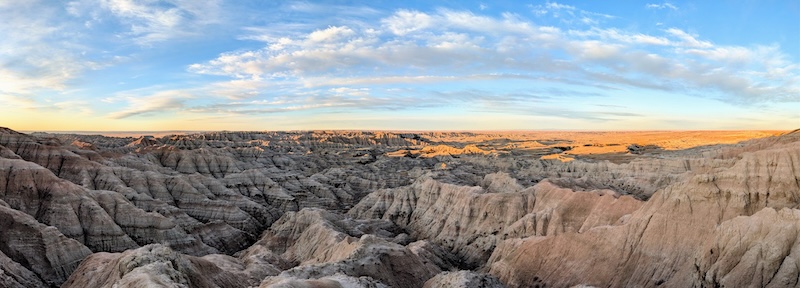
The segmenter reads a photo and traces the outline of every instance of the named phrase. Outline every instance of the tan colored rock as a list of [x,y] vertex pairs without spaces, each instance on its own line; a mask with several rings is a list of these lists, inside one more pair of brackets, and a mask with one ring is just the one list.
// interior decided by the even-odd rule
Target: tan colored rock
[[738,286],[761,287],[797,287],[800,283],[800,223],[800,210],[785,208],[778,211],[771,208],[765,208],[751,216],[740,216],[724,222],[714,229],[714,236],[708,238],[696,256],[695,265],[701,273],[699,279],[692,279],[695,285],[699,284],[708,287],[731,287]]
[[156,145],[160,144],[159,143],[155,138],[148,136],[141,136],[134,141],[126,145],[126,147],[138,147],[136,148],[142,147],[146,147]]
[[[701,284],[700,279],[711,282],[724,280],[715,278],[719,271],[709,273],[699,269],[716,269],[720,267],[707,262],[694,263],[694,259],[708,252],[699,250],[710,239],[734,246],[718,248],[722,251],[742,249],[761,242],[760,236],[750,236],[751,243],[742,248],[738,241],[745,241],[741,234],[735,234],[736,242],[724,241],[724,235],[715,236],[714,228],[725,229],[728,221],[738,216],[750,216],[767,207],[778,209],[798,207],[800,196],[800,142],[775,145],[750,153],[746,153],[730,168],[722,167],[708,172],[689,174],[684,181],[678,182],[658,192],[639,210],[631,214],[623,225],[596,228],[580,233],[567,233],[549,237],[534,237],[517,240],[508,240],[496,249],[490,260],[491,272],[510,286],[552,285],[557,286],[586,285],[637,286],[650,287],[660,285],[681,287]],[[758,286],[776,280],[779,284],[799,269],[790,265],[779,274],[762,276],[752,280]],[[730,261],[738,261],[742,267],[753,267],[760,261],[775,263],[775,259],[793,261],[791,257],[771,256],[764,260],[740,259],[733,257]],[[793,247],[794,240],[783,240],[779,247]],[[743,279],[741,274],[733,273],[730,279]],[[768,231],[770,226],[757,226]],[[782,212],[787,217],[794,213]],[[759,215],[755,219],[767,216]]]

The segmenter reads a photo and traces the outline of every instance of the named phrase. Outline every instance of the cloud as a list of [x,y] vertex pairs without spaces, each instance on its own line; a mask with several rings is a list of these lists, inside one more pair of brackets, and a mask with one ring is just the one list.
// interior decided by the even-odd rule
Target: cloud
[[29,109],[34,109],[39,104],[34,100],[30,98],[18,96],[7,94],[0,94],[0,98],[4,104],[5,108],[14,107],[12,108]]
[[613,110],[603,110],[574,108],[569,106],[561,105],[554,105],[550,103],[533,102],[529,101],[521,105],[520,102],[498,103],[494,103],[500,105],[488,105],[476,108],[476,112],[482,112],[497,113],[506,115],[511,114],[537,116],[543,117],[558,118],[566,120],[577,120],[598,121],[603,122],[608,121],[623,120],[633,118],[642,118],[647,116],[640,113],[625,111],[621,111],[621,107],[617,107]]
[[573,11],[577,9],[573,6],[562,4],[561,4],[554,2],[547,2],[544,6],[552,10],[564,10]]
[[209,25],[220,23],[222,18],[220,14],[221,8],[219,0],[200,1],[185,0],[147,1],[123,0],[79,0],[68,3],[67,10],[71,15],[78,17],[88,16],[87,27],[91,27],[95,23],[100,23],[108,21],[115,21],[119,23],[122,31],[117,35],[124,39],[130,39],[140,45],[148,46],[152,44],[169,40],[195,36],[199,35]]
[[[351,73],[356,71],[351,67],[380,67],[388,71],[395,68],[432,67],[453,67],[468,66],[474,63],[483,63],[481,53],[491,56],[497,55],[499,60],[512,56],[508,46],[486,47],[487,33],[498,33],[519,39],[533,40],[543,43],[552,40],[554,29],[549,27],[536,28],[509,15],[505,15],[501,20],[465,12],[443,10],[431,15],[420,12],[401,10],[382,20],[380,27],[358,27],[336,26],[315,30],[305,35],[277,38],[264,49],[251,51],[226,53],[206,63],[199,63],[189,66],[190,71],[203,74],[224,75],[240,78],[277,77],[305,77],[336,72],[340,69],[350,69]],[[506,48],[510,55],[499,55],[494,51]],[[405,21],[409,19],[424,18],[427,22]],[[501,45],[508,42],[498,41]],[[406,23],[415,23],[413,27]]]
[[207,91],[207,94],[230,99],[238,100],[256,97],[261,95],[260,90],[268,89],[268,85],[262,81],[246,79],[234,79],[234,80],[219,82],[214,82],[200,89]]
[[128,105],[125,109],[111,113],[109,117],[113,119],[121,119],[139,115],[149,114],[167,111],[174,111],[185,107],[185,102],[194,96],[185,91],[177,90],[168,90],[166,91],[162,91],[146,96],[127,96],[121,97],[126,101]]
[[535,5],[529,5],[533,14],[539,17],[543,17],[548,16],[559,20],[560,22],[568,24],[578,23],[582,23],[586,25],[595,25],[609,19],[617,18],[612,15],[588,11],[576,8],[575,6],[568,5],[555,2],[546,2],[545,4]]
[[670,9],[676,11],[678,10],[678,7],[668,2],[664,2],[660,4],[646,4],[645,7],[649,9],[660,9],[658,10],[665,9]]
[[683,42],[680,43],[684,46],[694,48],[710,48],[714,45],[707,41],[703,41],[696,39],[696,36],[690,34],[679,29],[675,28],[670,28],[665,31],[672,36],[676,37]]
[[588,30],[571,30],[567,33],[571,35],[583,38],[598,38],[602,41],[612,43],[619,42],[627,44],[645,45],[673,46],[677,43],[674,43],[664,36],[656,36],[639,33],[629,33],[613,28],[600,28],[594,27]]
[[[0,31],[4,32],[0,40],[0,94],[12,105],[30,110],[48,111],[70,109],[70,103],[78,104],[76,96],[66,93],[87,70],[101,69],[116,59],[102,56],[90,58],[92,49],[81,43],[85,36],[81,32],[82,26],[66,21],[59,11],[62,7],[38,1],[25,1],[3,6],[0,10]],[[84,113],[88,108],[81,109]]]
[[442,106],[443,102],[420,97],[395,97],[374,95],[369,88],[361,88],[337,87],[335,88],[310,90],[298,93],[290,97],[276,96],[269,100],[232,101],[200,106],[190,107],[186,111],[197,113],[215,113],[239,115],[284,113],[284,112],[325,109],[331,111],[351,111],[355,109],[361,109],[373,111],[378,110],[393,110],[416,109]]
[[[515,111],[531,100],[607,95],[613,91],[640,89],[716,98],[731,103],[800,102],[798,67],[776,46],[749,47],[717,45],[696,35],[677,28],[670,28],[649,34],[607,27],[575,25],[562,28],[542,26],[513,13],[506,13],[496,17],[478,15],[472,12],[441,9],[431,12],[399,10],[374,22],[357,21],[312,29],[299,27],[284,34],[268,27],[247,28],[244,38],[265,41],[262,49],[226,52],[209,61],[188,66],[193,73],[232,77],[230,81],[215,85],[229,101],[200,107],[186,107],[194,111],[247,114],[268,113],[314,109],[414,109],[459,105],[482,111],[505,108]],[[520,94],[498,91],[491,93],[467,88],[490,82],[529,87],[564,84],[581,88],[571,92],[539,91],[534,94]],[[640,116],[630,112],[590,111],[586,114],[598,120]],[[572,6],[550,2],[541,6],[548,11],[570,11],[578,16],[592,14]],[[458,97],[441,91],[439,86],[457,82],[466,89]],[[416,94],[391,92],[389,88],[403,87],[410,84],[419,88]],[[241,101],[248,99],[265,99],[269,101]],[[542,114],[559,115],[553,110]],[[579,112],[566,112],[562,115],[573,115]]]
[[323,14],[334,15],[352,16],[363,17],[369,15],[375,15],[383,13],[376,9],[370,7],[362,6],[331,5],[329,4],[319,4],[302,1],[298,1],[296,2],[292,2],[287,7],[290,11],[306,13],[312,15],[319,15]]
[[332,42],[354,35],[354,31],[347,27],[339,27],[333,26],[326,29],[314,31],[308,35],[308,40],[311,42],[321,43],[322,42]]
[[399,10],[391,16],[381,20],[386,29],[397,35],[404,35],[408,33],[428,28],[433,24],[433,20],[430,15],[421,12],[408,10]]
[[[53,41],[65,40],[59,35],[65,28],[49,19],[55,18],[55,9],[41,6],[37,1],[26,2],[19,5],[10,5],[0,10],[0,30],[5,32],[0,40],[0,92],[16,94],[17,95],[30,94],[40,89],[50,89],[57,90],[64,89],[67,81],[73,78],[83,68],[80,64],[73,52],[52,44]],[[41,16],[34,19],[25,16],[35,12]]]
[[9,94],[4,94],[0,93],[0,100],[5,106],[1,108],[10,108],[13,110],[26,110],[40,112],[47,112],[68,111],[85,115],[91,115],[93,111],[89,102],[85,100],[74,100],[52,101],[53,100],[38,101],[31,97],[21,96],[17,96]]

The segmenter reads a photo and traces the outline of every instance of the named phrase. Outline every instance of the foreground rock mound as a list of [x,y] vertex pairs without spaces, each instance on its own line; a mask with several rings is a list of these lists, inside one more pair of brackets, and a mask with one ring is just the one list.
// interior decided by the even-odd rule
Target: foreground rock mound
[[425,257],[435,257],[436,253],[419,254],[422,249],[413,249],[404,246],[405,238],[393,232],[399,230],[389,221],[361,220],[354,220],[339,214],[317,209],[304,209],[299,212],[286,214],[267,231],[260,241],[243,253],[242,257],[252,258],[264,253],[280,255],[282,259],[297,266],[281,273],[276,277],[267,277],[261,285],[265,287],[289,279],[313,279],[325,276],[345,275],[353,278],[370,277],[368,282],[396,287],[421,287],[424,282],[441,271],[434,260]]
[[751,216],[740,216],[723,223],[714,230],[713,237],[706,240],[701,249],[702,253],[695,258],[695,264],[701,272],[698,279],[692,279],[704,286],[718,286],[729,287],[738,286],[761,287],[791,287],[800,285],[800,274],[797,269],[800,263],[800,210],[784,208],[778,211],[771,208],[765,208]]
[[78,270],[66,281],[62,287],[80,287],[84,288],[99,287],[247,287],[252,284],[245,281],[234,273],[221,269],[212,262],[202,258],[184,255],[178,253],[166,246],[154,244],[121,253],[96,253],[87,258]]

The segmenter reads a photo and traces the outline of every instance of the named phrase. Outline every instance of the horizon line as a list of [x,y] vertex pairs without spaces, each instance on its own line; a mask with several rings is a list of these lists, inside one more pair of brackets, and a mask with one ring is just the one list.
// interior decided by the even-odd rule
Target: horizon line
[[683,131],[687,132],[692,131],[768,131],[772,132],[783,131],[793,131],[799,129],[626,129],[615,130],[613,129],[512,129],[432,129],[428,130],[424,129],[354,129],[350,128],[346,129],[314,129],[262,130],[231,130],[227,129],[215,130],[18,130],[7,128],[16,131],[26,133],[75,134],[104,133],[166,133],[170,132],[193,133],[226,132],[320,132],[324,131],[347,132],[395,132],[418,133],[441,132],[670,132]]

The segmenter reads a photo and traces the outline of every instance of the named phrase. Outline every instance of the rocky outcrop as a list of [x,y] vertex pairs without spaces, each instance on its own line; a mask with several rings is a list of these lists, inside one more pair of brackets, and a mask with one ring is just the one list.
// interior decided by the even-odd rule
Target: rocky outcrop
[[444,272],[437,275],[426,282],[423,287],[426,288],[448,288],[452,287],[465,288],[497,288],[506,287],[496,277],[489,275],[466,270],[454,272]]
[[487,189],[479,186],[468,187],[442,183],[432,179],[423,177],[409,187],[378,191],[368,196],[348,213],[355,218],[376,219],[386,219],[409,231],[411,236],[418,239],[426,239],[444,247],[462,259],[463,264],[470,269],[479,266],[488,259],[498,242],[508,238],[516,238],[537,235],[555,235],[567,232],[581,232],[596,227],[617,223],[623,216],[640,208],[641,202],[628,196],[620,196],[608,189],[584,193],[558,187],[546,181],[529,188],[524,189],[506,174],[491,174],[486,176],[483,182]]
[[[81,243],[93,251],[118,252],[154,243],[165,243],[180,252],[198,256],[222,252],[232,254],[253,244],[259,234],[287,211],[296,211],[306,207],[318,207],[334,210],[348,209],[370,191],[384,187],[396,187],[409,181],[400,174],[389,173],[406,168],[372,159],[374,166],[350,166],[364,161],[343,159],[342,151],[308,156],[312,150],[335,148],[354,149],[352,155],[374,155],[357,151],[366,145],[418,145],[422,140],[412,135],[353,133],[343,135],[339,133],[210,133],[201,135],[129,138],[113,138],[94,135],[60,135],[40,133],[28,135],[4,128],[0,136],[0,199],[7,201],[10,208],[28,214],[38,222],[55,227],[64,235]],[[23,271],[9,266],[8,271]]]
[[155,244],[120,253],[96,253],[87,258],[76,272],[64,283],[62,287],[159,287],[247,287],[254,284],[246,282],[247,278],[238,277],[236,273],[224,270],[206,259],[180,254],[166,246]]
[[75,270],[78,265],[91,251],[79,242],[65,236],[55,227],[42,224],[29,215],[13,209],[4,202],[0,202],[0,254],[0,264],[2,268],[0,283],[8,283],[10,288],[19,285],[30,287],[55,286],[63,282]]
[[1,251],[0,252],[0,287],[18,288],[35,287],[47,287],[34,272],[31,271],[21,265],[10,258]]
[[694,285],[699,284],[706,287],[729,287],[738,286],[761,287],[795,287],[800,285],[800,272],[798,268],[800,261],[800,210],[785,208],[778,210],[771,208],[765,208],[751,216],[739,216],[723,223],[713,230],[713,236],[708,238],[695,257],[695,265],[698,278],[691,279]]
[[[276,254],[286,261],[296,266],[274,277],[267,277],[262,284],[262,288],[299,279],[317,279],[323,277],[332,277],[338,274],[356,278],[367,277],[378,282],[367,281],[366,287],[379,283],[393,287],[419,287],[428,279],[441,271],[435,260],[424,257],[434,254],[421,255],[394,241],[401,242],[403,238],[397,235],[397,227],[385,220],[355,220],[339,214],[319,209],[304,209],[295,213],[287,213],[268,230],[256,244],[244,251],[240,257],[251,258],[268,251],[267,255]],[[313,280],[321,283],[329,280]]]
[[50,171],[33,163],[20,160],[0,159],[0,195],[10,207],[36,218],[39,222],[55,227],[62,233],[97,251],[121,251],[137,247],[136,243],[129,237],[125,233],[95,200],[89,192],[74,184],[55,177]]
[[[366,276],[374,279],[390,287],[421,287],[427,280],[440,272],[438,268],[426,262],[406,248],[402,246],[371,235],[365,235],[349,244],[354,248],[348,253],[340,256],[338,261],[324,263],[313,265],[302,265],[283,272],[278,276],[302,279],[311,279],[338,274],[344,274],[353,277],[361,277]],[[273,280],[268,277],[264,280],[268,283]],[[345,248],[344,251],[350,250]]]
[[487,151],[480,148],[473,144],[467,145],[465,147],[461,148],[440,144],[441,145],[430,146],[426,146],[418,150],[411,150],[403,149],[387,153],[386,156],[393,157],[414,157],[431,158],[439,156],[449,156],[472,155],[484,155],[492,153],[494,151]]
[[318,279],[299,279],[281,276],[277,277],[273,277],[262,283],[259,287],[262,288],[339,288],[343,287],[364,288],[388,288],[390,287],[376,280],[366,276],[358,277],[346,276],[348,275],[338,274],[323,277]]
[[[425,282],[445,269],[452,269],[457,258],[437,245],[426,241],[419,241],[403,246],[408,236],[399,231],[391,222],[384,220],[356,220],[340,214],[319,209],[304,209],[298,212],[287,213],[270,227],[255,245],[237,254],[235,259],[215,262],[234,263],[225,265],[237,268],[226,271],[236,271],[249,279],[264,279],[259,287],[341,287],[407,287],[422,287]],[[467,275],[462,282],[484,283],[490,277]],[[259,272],[246,272],[253,267],[270,267]],[[453,275],[447,283],[461,282]],[[220,255],[210,255],[202,258],[223,257]]]
[[[497,248],[489,261],[492,273],[511,286],[555,285],[564,286],[583,284],[621,286],[686,286],[725,282],[724,278],[730,265],[745,267],[763,267],[756,270],[778,271],[773,262],[772,267],[758,266],[760,261],[775,262],[774,257],[792,264],[792,258],[788,256],[796,240],[792,232],[781,237],[786,237],[774,256],[742,258],[731,257],[730,253],[724,259],[738,264],[714,264],[718,256],[705,255],[724,251],[748,249],[759,244],[766,235],[747,238],[737,232],[735,241],[724,242],[725,231],[746,221],[737,216],[754,217],[752,221],[769,216],[768,210],[761,215],[755,213],[765,209],[793,209],[781,212],[782,218],[790,219],[797,209],[800,192],[800,146],[793,142],[745,154],[731,167],[687,175],[685,180],[673,184],[658,192],[639,210],[631,214],[623,225],[589,230],[583,233],[567,233],[550,237],[537,237],[507,240]],[[780,273],[763,273],[751,280],[756,285],[784,282],[787,275],[798,275],[797,265],[777,266],[783,269]],[[774,223],[756,222],[761,225],[755,229],[763,231],[785,231],[785,226],[770,227]],[[709,240],[731,247],[703,250],[699,249]],[[733,272],[729,279],[744,279],[743,275]],[[718,236],[713,236],[708,231],[717,231]],[[539,255],[539,257],[527,257],[523,255]],[[703,257],[695,263],[693,259]]]
[[126,145],[124,146],[129,147],[133,147],[138,148],[151,146],[161,144],[154,137],[150,136],[142,136],[133,141]]
[[[357,131],[217,132],[137,138],[38,133],[24,134],[0,127],[0,287],[103,287],[107,286],[244,287],[524,287],[600,286],[673,287],[702,286],[798,286],[798,214],[800,203],[800,132],[733,144],[686,147],[709,144],[708,135],[723,135],[721,142],[734,143],[750,135],[778,135],[730,131],[689,133],[690,139],[671,136],[670,132],[580,133],[541,132],[497,133],[442,132],[404,133]],[[656,145],[664,149],[634,149],[635,155],[624,150],[629,144]],[[540,156],[554,153],[572,161],[545,160]],[[659,140],[651,143],[635,137],[639,134]],[[595,139],[597,135],[611,135],[614,139]]]

